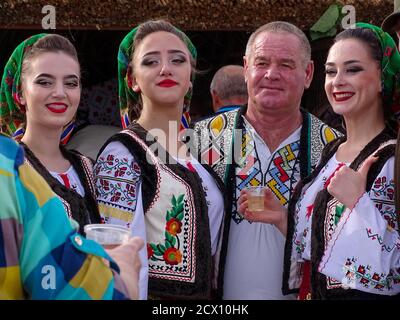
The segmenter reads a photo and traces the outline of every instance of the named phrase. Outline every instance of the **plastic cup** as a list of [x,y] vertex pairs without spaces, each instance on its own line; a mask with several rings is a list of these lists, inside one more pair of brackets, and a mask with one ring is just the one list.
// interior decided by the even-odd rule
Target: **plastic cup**
[[251,211],[263,211],[264,209],[264,187],[262,186],[253,186],[246,188],[247,193],[248,205],[248,210]]
[[102,245],[106,249],[112,249],[128,241],[131,235],[130,229],[124,226],[109,224],[89,224],[84,226],[84,230],[87,239],[90,239],[95,241]]

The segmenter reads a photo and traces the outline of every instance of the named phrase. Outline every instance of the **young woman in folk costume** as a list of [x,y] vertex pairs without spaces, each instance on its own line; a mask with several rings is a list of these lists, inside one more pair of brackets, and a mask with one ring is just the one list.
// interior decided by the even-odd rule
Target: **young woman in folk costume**
[[148,270],[148,292],[150,298],[206,299],[211,297],[213,265],[212,258],[217,250],[217,240],[223,216],[224,205],[220,184],[211,172],[190,156],[177,134],[180,130],[182,114],[188,109],[192,91],[196,58],[196,49],[186,35],[166,21],[160,20],[146,22],[133,29],[123,40],[118,54],[120,107],[124,130],[107,141],[100,152],[95,167],[96,183],[100,213],[107,223],[128,225],[134,234],[147,240],[147,252],[142,252],[141,298],[146,298]]
[[5,67],[0,90],[0,123],[1,131],[14,137],[23,146],[28,163],[36,169],[44,178],[62,201],[69,216],[75,219],[79,224],[81,233],[85,224],[99,222],[100,218],[97,207],[93,177],[93,168],[90,160],[77,152],[68,150],[62,146],[67,140],[73,127],[73,120],[79,104],[81,91],[81,81],[80,66],[75,48],[69,40],[62,36],[54,34],[38,34],[29,38],[16,47]]
[[358,22],[355,29],[345,30],[336,36],[334,45],[330,49],[326,64],[325,91],[334,111],[344,117],[346,128],[346,136],[335,140],[326,146],[319,164],[312,175],[300,182],[286,211],[266,192],[265,211],[259,213],[247,211],[247,195],[241,196],[241,211],[247,219],[275,224],[286,237],[283,289],[284,293],[299,292],[299,299],[367,299],[392,298],[400,293],[400,240],[398,232],[398,220],[394,203],[394,156],[396,131],[397,127],[391,119],[399,113],[399,86],[400,55],[392,38],[378,27]]

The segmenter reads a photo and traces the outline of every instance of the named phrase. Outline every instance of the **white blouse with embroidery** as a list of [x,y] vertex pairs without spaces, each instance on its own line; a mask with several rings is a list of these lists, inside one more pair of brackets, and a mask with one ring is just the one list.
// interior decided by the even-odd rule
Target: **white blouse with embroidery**
[[142,202],[140,177],[141,171],[139,167],[129,151],[120,142],[111,142],[103,151],[98,158],[94,167],[95,182],[97,193],[97,200],[100,214],[105,223],[123,225],[131,229],[132,236],[138,236],[143,239],[145,243],[144,247],[140,250],[139,255],[141,262],[141,268],[139,278],[139,299],[143,300],[147,299],[148,289],[148,259],[147,254],[146,231]]
[[[394,158],[392,157],[385,164],[375,180],[370,191],[360,198],[353,210],[345,209],[335,198],[328,203],[324,226],[325,252],[319,267],[319,271],[328,277],[327,283],[345,288],[350,288],[376,294],[393,295],[400,292],[400,241],[397,229],[397,221],[394,203],[394,178],[393,174]],[[336,153],[329,161],[314,180],[304,188],[295,210],[295,232],[292,245],[292,256],[298,261],[310,260],[311,252],[311,222],[315,198],[318,192],[323,189],[328,180],[340,164],[336,159]]]
[[[121,224],[130,227],[132,231],[132,235],[139,236],[146,241],[146,229],[142,202],[141,181],[141,170],[134,157],[126,147],[118,141],[113,141],[103,151],[96,162],[94,170],[95,174],[95,180],[98,196],[97,200],[98,202],[100,214],[104,219],[106,223]],[[176,158],[177,162],[189,169],[193,168],[199,175],[202,181],[202,185],[205,192],[208,206],[212,253],[214,255],[216,251],[219,234],[222,221],[224,208],[223,197],[217,185],[211,175],[202,166],[197,160],[193,159],[189,163],[185,160]],[[140,278],[140,297],[145,300],[147,296],[148,266],[147,249],[145,244],[145,248],[141,250],[140,255],[142,264],[142,268]]]
[[74,166],[70,166],[70,167],[66,172],[62,173],[55,172],[53,171],[49,171],[51,175],[55,178],[62,184],[66,187],[73,190],[83,197],[85,196],[85,191],[83,186],[76,171],[73,167]]
[[[282,295],[282,275],[284,255],[285,239],[281,232],[274,225],[257,222],[251,222],[245,219],[237,212],[236,203],[233,203],[230,225],[229,236],[224,276],[223,300],[278,300],[295,299],[295,295]],[[241,166],[236,167],[236,177],[235,186],[236,199],[238,199],[242,188],[252,182],[267,186],[272,190],[278,199],[287,206],[292,190],[300,179],[300,173],[298,161],[299,157],[301,127],[298,128],[289,136],[274,150],[270,150],[262,138],[247,120],[243,117],[244,124],[247,132],[246,139],[246,150],[250,150],[241,160]]]

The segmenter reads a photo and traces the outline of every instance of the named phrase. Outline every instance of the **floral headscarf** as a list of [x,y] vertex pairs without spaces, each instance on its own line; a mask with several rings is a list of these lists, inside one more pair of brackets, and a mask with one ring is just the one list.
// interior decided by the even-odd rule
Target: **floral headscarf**
[[[25,55],[38,40],[48,35],[47,33],[42,33],[30,37],[18,45],[13,52],[5,67],[0,88],[0,131],[18,140],[22,138],[25,132],[25,106],[20,103],[21,85],[21,77],[22,65]],[[65,144],[70,136],[74,127],[73,122],[70,122],[64,129],[61,138],[61,143]]]
[[366,28],[373,31],[381,45],[383,56],[381,63],[383,98],[383,104],[385,108],[389,108],[396,120],[400,120],[400,55],[396,45],[392,37],[377,26],[366,23],[356,23],[356,28]]
[[[128,33],[122,41],[119,48],[118,57],[118,71],[119,93],[119,102],[122,127],[125,128],[130,124],[128,113],[128,109],[135,105],[139,100],[140,95],[132,90],[132,85],[129,80],[128,73],[128,68],[130,60],[132,56],[132,47],[134,38],[140,25],[139,25]],[[190,122],[189,111],[190,102],[192,95],[192,89],[190,89],[185,96],[184,101],[184,107],[181,122],[181,128],[188,128]],[[175,27],[178,32],[182,34],[185,43],[194,60],[197,58],[197,51],[191,41],[182,31]],[[192,73],[191,80],[193,84],[195,76],[194,73]]]

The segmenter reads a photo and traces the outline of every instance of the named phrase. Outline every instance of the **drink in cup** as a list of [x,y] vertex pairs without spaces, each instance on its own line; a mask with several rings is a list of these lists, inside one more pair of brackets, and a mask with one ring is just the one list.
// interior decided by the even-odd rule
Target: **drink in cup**
[[251,211],[260,211],[264,210],[264,187],[262,186],[251,186],[246,189],[247,193],[248,205],[248,210]]
[[130,229],[124,226],[117,225],[111,224],[89,224],[84,226],[84,230],[87,238],[88,239],[94,240],[100,244],[106,249],[112,249],[128,241],[131,235]]

